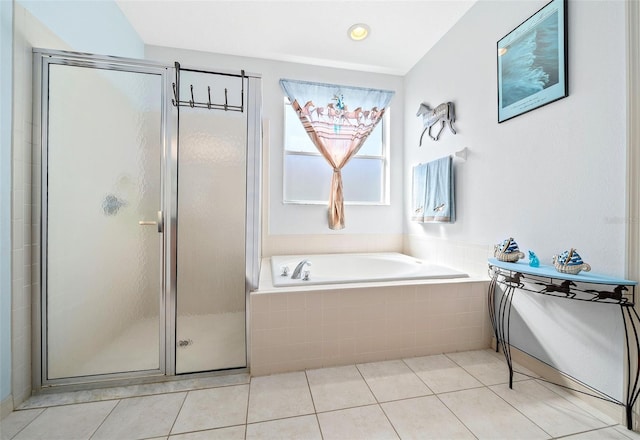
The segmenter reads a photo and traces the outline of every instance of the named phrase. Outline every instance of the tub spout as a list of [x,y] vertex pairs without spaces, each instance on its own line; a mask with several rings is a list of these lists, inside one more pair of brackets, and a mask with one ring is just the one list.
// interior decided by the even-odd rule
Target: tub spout
[[292,279],[300,279],[302,270],[303,269],[305,265],[311,265],[311,262],[306,259],[303,259],[296,267],[293,272],[291,276]]

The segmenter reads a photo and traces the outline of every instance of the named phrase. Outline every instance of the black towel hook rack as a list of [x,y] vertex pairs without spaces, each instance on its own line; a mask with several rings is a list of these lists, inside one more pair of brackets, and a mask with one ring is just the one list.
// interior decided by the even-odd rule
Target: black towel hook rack
[[[244,112],[244,91],[246,75],[244,69],[238,74],[221,73],[217,72],[182,68],[178,62],[175,62],[175,70],[176,80],[172,84],[173,93],[172,104],[176,107],[205,108],[211,110],[237,111]],[[240,105],[233,105],[228,103],[228,89],[224,88],[224,103],[213,103],[211,97],[211,86],[207,86],[207,102],[200,102],[196,101],[194,95],[194,87],[190,83],[190,99],[186,101],[180,99],[180,71],[196,72],[199,73],[222,75],[236,77],[240,78],[241,84],[241,100]]]

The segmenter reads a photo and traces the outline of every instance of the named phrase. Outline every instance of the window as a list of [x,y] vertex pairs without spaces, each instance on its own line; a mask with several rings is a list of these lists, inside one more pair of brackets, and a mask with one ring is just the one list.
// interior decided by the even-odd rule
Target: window
[[[313,144],[287,99],[285,98],[284,151],[284,202],[295,204],[326,204],[329,199],[332,174],[332,169]],[[389,140],[388,132],[390,113],[388,108],[383,118],[378,124],[358,152],[342,169],[343,188],[345,204],[378,205],[388,204],[389,170]]]

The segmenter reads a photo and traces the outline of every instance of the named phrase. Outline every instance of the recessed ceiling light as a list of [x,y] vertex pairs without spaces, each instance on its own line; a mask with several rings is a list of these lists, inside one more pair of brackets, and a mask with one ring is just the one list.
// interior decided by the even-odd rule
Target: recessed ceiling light
[[350,27],[348,31],[348,37],[355,41],[360,41],[366,39],[370,31],[369,27],[366,24],[360,23],[359,24],[355,24]]

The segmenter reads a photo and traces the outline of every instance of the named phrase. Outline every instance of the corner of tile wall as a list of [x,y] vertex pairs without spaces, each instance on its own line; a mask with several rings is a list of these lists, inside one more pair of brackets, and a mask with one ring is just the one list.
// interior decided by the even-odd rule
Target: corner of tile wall
[[402,252],[403,245],[403,234],[344,234],[272,235],[263,233],[262,250],[262,257],[268,257],[279,255],[315,254],[343,253]]
[[[31,319],[32,277],[35,245],[32,234],[34,218],[32,211],[33,202],[32,187],[32,173],[33,167],[32,146],[31,79],[32,66],[31,45],[25,38],[17,38],[15,42],[14,73],[14,92],[18,90],[20,99],[14,101],[13,118],[13,154],[12,171],[13,175],[12,204],[12,386],[13,405],[17,406],[31,395]],[[23,29],[25,25],[18,22],[13,25],[18,29]]]
[[404,235],[404,243],[403,252],[414,257],[426,260],[434,263],[463,271],[474,277],[487,277],[487,259],[493,256],[493,246],[463,242],[458,242],[444,239],[413,235]]
[[14,409],[13,404],[13,397],[10,393],[4,400],[0,401],[0,421],[10,414],[13,410]]
[[32,318],[33,298],[37,298],[40,284],[40,156],[39,140],[33,138],[33,130],[38,127],[39,122],[33,122],[33,84],[32,80],[33,64],[33,47],[44,47],[66,50],[71,49],[31,14],[20,3],[14,3],[13,95],[12,126],[12,254],[12,388],[13,406],[17,407],[31,395],[32,387]]

